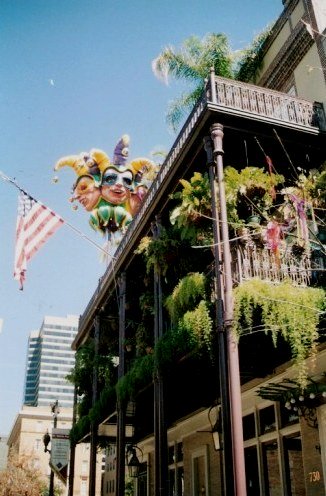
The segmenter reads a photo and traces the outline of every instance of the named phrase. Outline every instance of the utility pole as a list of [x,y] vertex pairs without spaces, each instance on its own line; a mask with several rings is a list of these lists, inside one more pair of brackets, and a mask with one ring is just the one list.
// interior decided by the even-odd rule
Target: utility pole
[[[70,453],[69,467],[68,490],[68,496],[73,496],[74,486],[75,463],[75,456],[76,446],[75,442],[71,442]],[[76,423],[77,413],[77,388],[75,384],[74,390],[73,411],[72,423],[72,427],[74,427]]]
[[234,496],[234,477],[231,428],[230,396],[229,389],[228,365],[227,346],[227,336],[224,324],[224,296],[222,276],[222,267],[223,267],[221,246],[220,219],[219,210],[217,204],[217,182],[216,165],[213,152],[212,141],[210,137],[204,137],[204,146],[207,157],[207,164],[209,167],[209,172],[213,225],[214,254],[215,282],[215,308],[218,355],[219,390],[221,409],[221,434],[222,440],[221,444],[222,448],[221,454],[222,458],[223,476],[223,494],[226,496]]
[[223,126],[218,123],[214,123],[210,130],[213,143],[213,153],[217,175],[221,231],[221,242],[223,257],[224,286],[223,290],[224,308],[224,315],[223,320],[224,328],[227,339],[227,352],[230,395],[231,425],[231,431],[233,455],[234,483],[236,496],[246,496],[246,483],[243,436],[240,373],[238,349],[238,344],[233,331],[233,290],[231,260],[231,255],[228,226],[225,189],[223,165]]

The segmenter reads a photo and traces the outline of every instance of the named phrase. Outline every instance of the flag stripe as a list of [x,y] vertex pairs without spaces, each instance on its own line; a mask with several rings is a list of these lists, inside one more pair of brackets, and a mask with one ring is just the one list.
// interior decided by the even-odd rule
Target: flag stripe
[[62,224],[63,220],[50,211],[42,208],[33,214],[33,225],[30,221],[25,229],[25,251],[27,260],[29,260],[33,255],[46,241],[57,229]]
[[45,206],[21,192],[19,200],[16,230],[15,264],[14,271],[14,277],[20,281],[21,289],[25,280],[26,269],[27,263],[32,257],[55,231],[64,223],[63,219]]

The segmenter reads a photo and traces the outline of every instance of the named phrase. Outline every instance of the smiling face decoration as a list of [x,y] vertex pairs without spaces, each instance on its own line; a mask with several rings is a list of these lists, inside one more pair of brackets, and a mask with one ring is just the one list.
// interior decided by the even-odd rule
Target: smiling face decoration
[[148,171],[153,171],[154,164],[150,160],[142,158],[133,160],[128,164],[129,146],[129,136],[124,134],[115,147],[112,162],[103,150],[93,149],[88,153],[84,152],[78,155],[73,155],[61,158],[54,167],[56,171],[65,166],[71,167],[78,177],[73,187],[72,203],[77,200],[90,215],[90,224],[94,229],[108,234],[109,239],[111,234],[119,231],[124,232],[132,220],[147,192],[148,186],[143,183],[144,174]]
[[112,167],[107,168],[102,175],[101,190],[102,198],[110,203],[114,205],[119,205],[126,202],[130,197],[131,192],[133,189],[133,175],[130,170],[126,170],[121,172],[116,169]]

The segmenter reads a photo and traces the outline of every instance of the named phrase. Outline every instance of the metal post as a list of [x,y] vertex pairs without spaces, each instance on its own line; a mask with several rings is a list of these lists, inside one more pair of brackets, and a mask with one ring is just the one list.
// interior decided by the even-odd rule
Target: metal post
[[209,167],[209,173],[211,194],[214,242],[215,280],[216,303],[215,307],[218,350],[219,390],[221,406],[222,450],[223,486],[225,495],[230,496],[234,495],[234,478],[232,448],[231,423],[230,401],[228,371],[227,356],[227,338],[224,325],[224,314],[222,278],[221,272],[222,260],[220,240],[220,229],[219,214],[216,202],[217,197],[216,178],[216,168],[213,154],[212,141],[207,136],[204,140],[204,146],[207,156],[207,163]]
[[[155,446],[155,496],[164,496],[167,494],[168,462],[167,433],[165,420],[164,397],[164,381],[161,372],[157,369],[154,374],[154,424]],[[155,307],[154,328],[154,341],[155,345],[163,335],[163,313],[161,275],[159,268],[154,268],[154,303]],[[160,236],[160,221],[158,216],[152,226],[153,236],[157,238]]]
[[246,496],[246,483],[244,453],[242,417],[242,407],[238,345],[233,332],[233,291],[230,244],[229,239],[225,189],[223,166],[223,126],[217,123],[212,125],[211,130],[211,135],[214,145],[214,157],[216,161],[221,225],[221,236],[223,255],[224,283],[224,325],[227,338],[228,361],[230,392],[231,418],[231,426],[233,454],[235,493],[238,496]]
[[[96,467],[97,445],[97,425],[95,421],[92,420],[90,430],[91,428],[90,435],[91,436],[90,443],[90,456],[89,479],[89,496],[95,496],[96,484]],[[99,351],[100,325],[100,318],[97,314],[94,320],[94,362],[93,367],[92,390],[92,406],[94,406],[96,402],[97,398],[98,384],[98,374],[97,359]]]
[[[117,461],[116,480],[117,496],[124,496],[125,490],[125,406],[118,398],[117,407]],[[125,352],[124,348],[125,338],[125,316],[126,294],[126,274],[123,272],[119,280],[119,356],[118,378],[121,379],[125,374]]]
[[[76,447],[75,442],[71,443],[70,452],[69,469],[68,490],[68,496],[73,496],[74,486],[75,463],[75,455]],[[73,411],[72,424],[72,428],[76,424],[77,412],[77,388],[75,384],[74,390]]]
[[[58,399],[51,406],[51,411],[53,415],[53,428],[57,428],[57,417],[59,413]],[[54,472],[51,466],[50,478],[49,483],[49,496],[54,496]],[[50,454],[50,463],[51,461],[51,452]]]

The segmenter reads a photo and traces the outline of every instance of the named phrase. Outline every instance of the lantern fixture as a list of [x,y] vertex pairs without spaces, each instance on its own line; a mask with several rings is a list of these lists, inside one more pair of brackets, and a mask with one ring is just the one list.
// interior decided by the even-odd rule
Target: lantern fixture
[[141,461],[139,460],[137,456],[137,451],[138,449],[141,455],[141,459],[142,461],[143,456],[143,452],[142,451],[138,446],[134,445],[128,445],[126,450],[126,454],[127,464],[129,476],[133,478],[137,478],[138,477],[141,465]]

